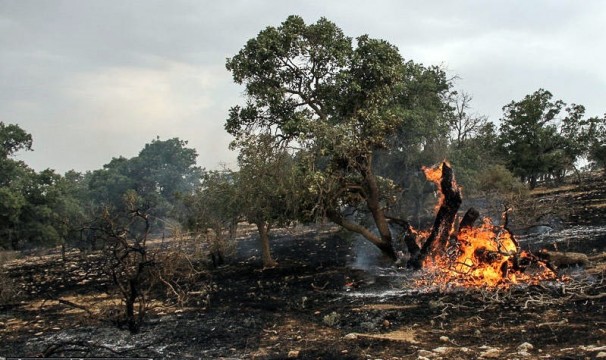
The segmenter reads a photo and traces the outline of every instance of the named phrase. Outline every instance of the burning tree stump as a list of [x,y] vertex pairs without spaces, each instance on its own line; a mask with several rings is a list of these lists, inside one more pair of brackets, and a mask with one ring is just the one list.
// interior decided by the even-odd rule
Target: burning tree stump
[[447,243],[456,215],[462,202],[462,198],[460,190],[454,179],[453,170],[447,162],[443,162],[438,167],[430,168],[424,168],[426,176],[437,184],[441,195],[440,200],[439,207],[431,233],[424,243],[417,256],[412,256],[408,264],[416,269],[420,269],[424,261],[430,252],[435,252],[440,247],[444,247]]
[[[467,285],[482,285],[495,286],[505,282],[514,283],[520,279],[529,280],[539,280],[545,278],[552,278],[555,274],[554,267],[544,260],[525,251],[520,251],[519,244],[507,227],[507,211],[504,212],[501,226],[493,225],[490,219],[485,218],[479,227],[474,227],[474,223],[480,216],[479,212],[472,208],[467,211],[456,229],[455,222],[462,200],[461,191],[455,180],[452,169],[446,161],[437,166],[423,169],[428,180],[433,181],[438,187],[440,194],[436,217],[431,231],[417,252],[414,246],[408,265],[416,269],[430,266],[441,272],[446,284],[456,279]],[[538,264],[539,270],[533,278],[523,273],[530,264]],[[414,233],[411,228],[409,233]]]

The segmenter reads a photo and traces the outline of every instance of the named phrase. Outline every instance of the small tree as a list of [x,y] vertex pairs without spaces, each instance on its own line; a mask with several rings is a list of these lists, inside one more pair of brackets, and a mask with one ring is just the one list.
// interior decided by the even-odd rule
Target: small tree
[[228,169],[223,171],[209,171],[204,174],[201,185],[194,193],[185,197],[184,202],[185,209],[183,212],[181,221],[187,229],[197,234],[203,234],[208,242],[212,262],[215,267],[224,263],[225,253],[228,248],[228,243],[235,239],[237,226],[241,213],[236,184],[236,174]]
[[272,136],[251,136],[239,143],[241,149],[238,160],[240,169],[237,175],[238,206],[244,219],[256,225],[259,233],[264,267],[272,267],[278,265],[271,256],[269,238],[269,231],[275,226],[286,226],[297,218],[297,209],[300,205],[298,197],[302,192],[300,178],[297,176],[293,158],[285,150],[274,147],[272,143]]
[[152,286],[151,271],[155,261],[148,256],[147,242],[150,229],[150,222],[149,215],[138,207],[138,199],[136,193],[130,191],[124,197],[125,205],[129,210],[125,213],[112,211],[107,207],[102,210],[101,218],[102,230],[106,244],[105,250],[106,270],[112,282],[116,287],[121,299],[124,303],[124,317],[116,320],[119,326],[125,324],[131,333],[138,333],[143,322],[147,308],[147,293]]

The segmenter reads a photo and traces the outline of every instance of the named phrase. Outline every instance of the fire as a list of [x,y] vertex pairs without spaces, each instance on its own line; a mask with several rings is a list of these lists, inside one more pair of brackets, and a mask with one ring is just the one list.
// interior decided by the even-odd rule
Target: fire
[[434,209],[434,213],[437,213],[440,207],[444,201],[444,195],[442,191],[441,184],[443,164],[446,162],[441,162],[435,166],[431,167],[422,166],[422,170],[425,175],[426,179],[432,182],[437,186],[440,197]]
[[432,167],[429,167],[423,166],[422,169],[426,177],[426,179],[433,182],[440,188],[440,185],[442,177],[442,169],[444,162],[442,162]]
[[[534,283],[545,279],[554,278],[555,274],[542,263],[536,263],[536,258],[531,254],[521,251],[511,232],[502,225],[497,226],[488,218],[484,218],[481,227],[466,226],[457,229],[454,221],[450,226],[450,230],[446,239],[441,243],[434,243],[432,254],[423,260],[423,268],[432,270],[436,276],[431,282],[441,284],[455,284],[468,287],[497,286],[507,286],[521,282]],[[422,167],[427,179],[437,184],[441,196],[437,206],[437,210],[444,205],[445,197],[441,184],[444,165],[451,166],[444,162],[439,165],[430,168]],[[530,275],[526,270],[533,261],[537,264],[534,274]],[[459,188],[452,176],[452,189]]]

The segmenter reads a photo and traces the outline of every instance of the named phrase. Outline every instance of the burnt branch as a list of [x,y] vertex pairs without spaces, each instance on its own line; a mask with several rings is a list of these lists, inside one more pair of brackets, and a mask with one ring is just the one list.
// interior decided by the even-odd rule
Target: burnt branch
[[475,208],[472,207],[468,209],[468,210],[463,217],[459,225],[459,229],[468,228],[472,228],[475,221],[479,218],[480,214]]
[[413,227],[412,227],[408,221],[402,219],[396,218],[390,216],[386,216],[386,217],[390,223],[395,224],[401,227],[403,235],[403,240],[412,259],[418,257],[421,249],[417,243],[417,237]]

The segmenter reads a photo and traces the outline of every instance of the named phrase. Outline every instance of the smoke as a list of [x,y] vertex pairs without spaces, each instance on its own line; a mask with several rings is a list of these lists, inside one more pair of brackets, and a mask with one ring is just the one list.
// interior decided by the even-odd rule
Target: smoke
[[350,264],[349,265],[352,269],[363,270],[368,272],[372,272],[378,268],[383,267],[387,265],[384,256],[378,248],[360,235],[355,235],[352,239],[352,246],[353,256]]

